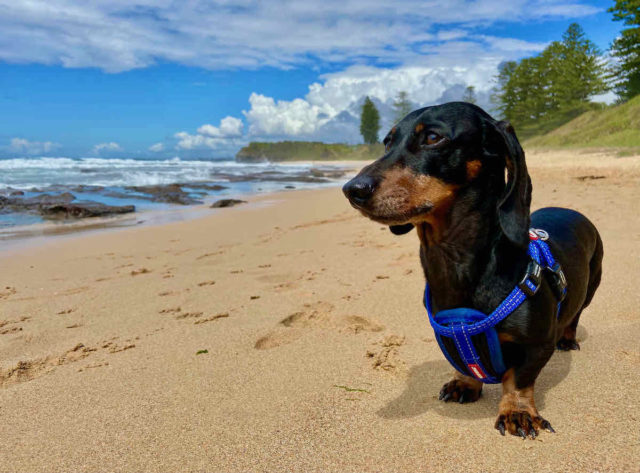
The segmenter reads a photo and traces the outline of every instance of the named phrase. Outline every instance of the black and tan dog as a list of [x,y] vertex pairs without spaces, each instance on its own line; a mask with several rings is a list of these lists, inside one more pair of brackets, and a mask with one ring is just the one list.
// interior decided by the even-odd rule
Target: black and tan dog
[[[554,430],[540,415],[534,404],[534,382],[556,348],[563,350],[580,349],[575,337],[580,314],[589,304],[600,282],[603,251],[601,239],[594,225],[580,213],[565,208],[543,208],[530,215],[531,185],[523,151],[510,124],[493,119],[479,107],[468,103],[454,102],[413,111],[390,131],[384,140],[386,154],[363,170],[342,188],[350,203],[370,219],[389,225],[394,234],[406,233],[415,227],[420,241],[420,259],[430,287],[434,312],[464,306],[489,314],[505,299],[525,274],[530,258],[527,253],[530,226],[543,229],[550,235],[548,243],[553,254],[562,266],[568,282],[566,296],[556,319],[557,300],[546,277],[538,292],[496,326],[507,370],[502,379],[503,394],[495,427],[504,435],[505,430],[515,435],[536,437],[539,429]],[[445,401],[472,402],[481,397],[482,383],[473,378],[458,374],[441,389],[440,398]]]

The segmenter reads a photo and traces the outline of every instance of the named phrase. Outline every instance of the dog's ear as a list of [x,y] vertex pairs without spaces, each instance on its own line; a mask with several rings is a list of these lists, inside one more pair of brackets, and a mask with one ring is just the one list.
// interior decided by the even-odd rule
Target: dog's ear
[[502,139],[506,153],[507,180],[503,194],[498,204],[498,216],[500,225],[507,238],[518,246],[526,248],[529,242],[528,231],[530,224],[530,208],[532,187],[530,177],[527,170],[524,152],[516,136],[513,126],[504,120],[495,124],[496,130]]
[[413,229],[414,225],[410,223],[406,224],[400,225],[395,225],[389,226],[390,231],[395,235],[402,235],[407,233]]

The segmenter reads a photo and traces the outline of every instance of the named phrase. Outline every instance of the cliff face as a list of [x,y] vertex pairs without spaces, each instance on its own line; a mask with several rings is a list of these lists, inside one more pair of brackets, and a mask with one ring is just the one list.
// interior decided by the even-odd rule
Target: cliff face
[[239,162],[251,163],[262,162],[305,161],[312,160],[317,161],[328,160],[372,160],[382,156],[384,149],[381,144],[371,145],[330,144],[319,142],[289,141],[281,142],[252,142],[237,153],[235,159]]

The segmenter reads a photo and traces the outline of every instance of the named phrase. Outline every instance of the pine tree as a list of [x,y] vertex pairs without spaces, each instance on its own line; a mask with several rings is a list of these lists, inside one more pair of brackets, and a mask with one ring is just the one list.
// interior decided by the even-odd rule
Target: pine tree
[[477,101],[475,93],[475,87],[473,86],[467,86],[464,93],[462,97],[462,101],[474,104],[478,103],[477,102]]
[[563,35],[562,40],[553,42],[536,56],[523,59],[519,62],[508,62],[501,65],[497,78],[497,83],[492,99],[504,118],[512,122],[525,135],[535,134],[560,125],[593,106],[589,101],[591,97],[607,90],[605,79],[606,72],[601,59],[601,54],[596,47],[585,35],[581,27],[573,22]]
[[379,121],[380,117],[379,113],[375,105],[368,96],[367,96],[362,107],[360,128],[360,132],[363,137],[365,144],[374,144],[378,142],[378,134],[380,127]]
[[607,85],[604,80],[605,69],[602,63],[600,51],[586,36],[581,27],[576,23],[572,23],[564,34],[560,43],[553,43],[549,48],[550,56],[548,62],[551,75],[551,95],[554,103],[550,104],[552,109],[566,109],[580,103],[588,101],[591,96],[603,93],[607,90]]
[[396,123],[400,122],[403,118],[413,110],[413,105],[409,99],[406,91],[400,91],[397,95],[395,100],[393,104],[394,112],[394,122]]
[[639,94],[640,94],[640,0],[615,0],[615,5],[607,10],[613,13],[613,17],[614,21],[622,21],[624,25],[630,27],[622,30],[620,36],[616,39],[612,45],[611,50],[612,55],[620,60],[615,68],[614,72],[616,79],[615,89],[622,100],[627,100]]

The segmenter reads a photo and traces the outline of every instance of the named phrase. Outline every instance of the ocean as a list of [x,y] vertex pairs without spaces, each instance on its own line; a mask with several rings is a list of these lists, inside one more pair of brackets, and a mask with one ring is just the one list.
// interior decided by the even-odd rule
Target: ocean
[[[219,199],[245,195],[295,189],[335,186],[343,182],[346,168],[342,166],[313,165],[309,163],[263,163],[251,164],[239,163],[231,159],[222,160],[204,159],[119,159],[50,157],[0,159],[0,231],[52,221],[51,217],[41,213],[38,206],[24,206],[25,202],[33,202],[38,199],[61,198],[66,202],[79,203],[97,203],[112,206],[134,205],[136,215],[151,210],[175,209],[198,204],[209,204]],[[78,220],[73,218],[60,218],[57,214],[56,223],[71,223]]]

